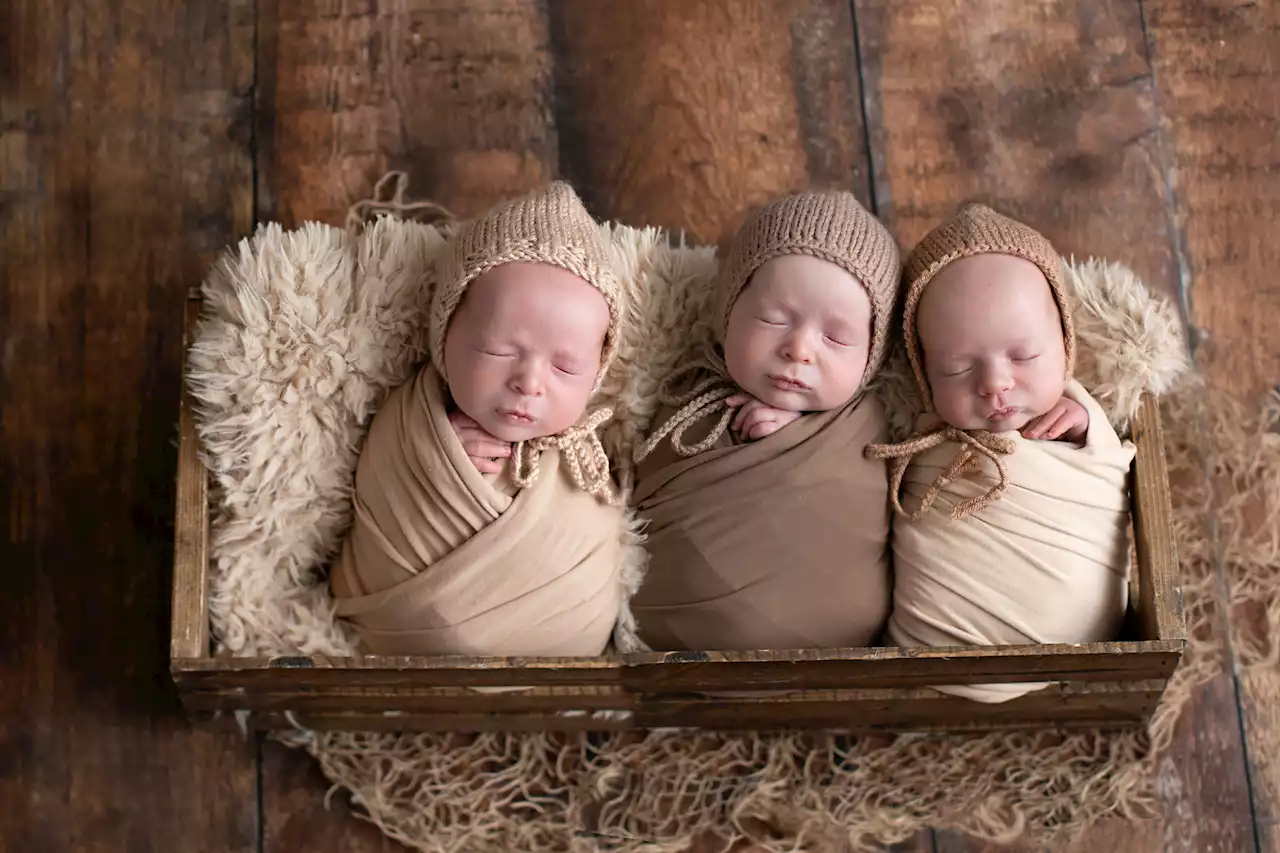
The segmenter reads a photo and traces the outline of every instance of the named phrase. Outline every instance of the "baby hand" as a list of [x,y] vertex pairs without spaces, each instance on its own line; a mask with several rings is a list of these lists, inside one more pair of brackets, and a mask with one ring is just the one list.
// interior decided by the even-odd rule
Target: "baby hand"
[[728,398],[725,402],[730,408],[740,408],[731,424],[731,428],[748,441],[758,440],[776,432],[799,418],[803,413],[769,407],[749,394],[744,393]]
[[1028,422],[1020,431],[1024,438],[1036,440],[1063,440],[1078,444],[1084,444],[1089,425],[1089,414],[1078,402],[1064,396],[1050,411]]
[[511,443],[499,440],[484,430],[471,418],[459,411],[448,414],[448,419],[465,451],[477,469],[483,474],[497,474],[502,470],[503,460],[512,454]]

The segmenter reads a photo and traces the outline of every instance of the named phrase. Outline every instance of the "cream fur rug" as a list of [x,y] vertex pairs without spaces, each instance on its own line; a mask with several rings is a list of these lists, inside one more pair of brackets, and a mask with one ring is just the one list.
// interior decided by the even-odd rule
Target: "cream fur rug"
[[[1108,814],[1140,815],[1153,807],[1150,772],[1189,692],[1221,669],[1222,635],[1212,627],[1213,554],[1202,518],[1213,483],[1206,479],[1198,439],[1177,427],[1212,417],[1193,383],[1168,414],[1179,526],[1194,645],[1147,737],[1142,733],[930,735],[854,739],[818,734],[459,735],[414,735],[293,732],[279,737],[313,752],[326,773],[389,835],[423,851],[592,850],[606,839],[611,850],[681,850],[703,830],[750,838],[770,851],[830,843],[857,848],[907,838],[924,825],[957,829],[989,838],[1012,838],[1028,828],[1070,832]],[[268,225],[226,255],[204,282],[205,311],[190,353],[187,382],[199,405],[199,427],[214,482],[211,617],[218,652],[231,655],[350,654],[352,640],[334,621],[322,570],[349,522],[350,486],[363,429],[385,392],[407,378],[424,353],[425,313],[443,236],[435,227],[385,218],[351,232],[312,223],[293,233]],[[630,483],[630,449],[654,415],[657,383],[708,333],[701,307],[716,265],[712,248],[675,246],[658,230],[603,226],[631,292],[620,356],[602,391],[618,415],[605,437],[625,487]],[[1176,313],[1122,266],[1092,261],[1066,265],[1083,355],[1079,374],[1123,432],[1143,392],[1168,392],[1188,368]],[[899,353],[878,382],[901,434],[917,405]],[[1258,461],[1277,451],[1270,444],[1237,461],[1275,496],[1274,475]],[[1247,598],[1278,585],[1273,561],[1270,573],[1250,562]],[[629,530],[632,580],[638,580],[644,553]],[[625,651],[633,638],[624,612],[616,639]],[[1275,654],[1268,635],[1255,643],[1262,661]],[[1263,421],[1234,420],[1238,430]]]

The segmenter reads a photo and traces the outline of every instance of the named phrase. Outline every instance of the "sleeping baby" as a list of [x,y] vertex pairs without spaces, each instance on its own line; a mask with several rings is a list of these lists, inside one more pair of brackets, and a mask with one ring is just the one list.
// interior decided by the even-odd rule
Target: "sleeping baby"
[[[891,459],[892,501],[905,520],[893,526],[894,602],[888,632],[900,646],[941,646],[1078,643],[1116,639],[1126,607],[1129,543],[1127,478],[1135,448],[1119,439],[1098,403],[1072,378],[1075,344],[1070,312],[1060,282],[1060,259],[1044,236],[981,205],[969,205],[925,237],[907,261],[903,338],[925,409],[915,436],[903,444],[868,448],[869,456]],[[1001,702],[1045,686],[1041,684],[991,684],[939,687],[942,691],[986,702]]]
[[650,563],[642,586],[631,602],[641,640],[651,648],[663,650],[783,649],[866,645],[882,630],[891,603],[888,558],[889,512],[885,464],[864,459],[866,444],[884,440],[888,430],[881,403],[863,389],[882,363],[900,274],[897,246],[884,227],[847,191],[790,195],[763,208],[744,222],[719,273],[712,305],[715,340],[685,382],[673,378],[654,422],[657,428],[638,449],[634,501],[646,527]]
[[430,363],[388,397],[374,418],[356,470],[355,521],[331,576],[338,614],[356,629],[366,653],[389,655],[571,656],[601,654],[610,636],[619,609],[622,516],[596,429],[612,415],[608,409],[585,413],[608,368],[617,341],[620,289],[595,223],[569,185],[558,182],[464,224],[452,240],[430,308]]

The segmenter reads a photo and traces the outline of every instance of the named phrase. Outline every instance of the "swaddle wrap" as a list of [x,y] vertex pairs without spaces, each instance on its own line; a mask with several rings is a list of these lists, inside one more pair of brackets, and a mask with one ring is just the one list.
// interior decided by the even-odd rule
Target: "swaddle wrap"
[[863,382],[872,377],[883,360],[900,272],[896,246],[887,231],[848,193],[810,193],[786,197],[756,212],[742,227],[721,270],[712,306],[715,335],[685,394],[666,394],[652,433],[638,451],[637,482],[633,498],[645,527],[650,560],[644,583],[631,602],[642,640],[654,649],[777,649],[866,645],[882,631],[889,607],[888,494],[884,464],[863,458],[863,447],[888,435],[880,401],[860,391],[838,409],[808,414],[760,441],[739,444],[727,427],[734,412],[724,401],[741,390],[728,375],[721,356],[729,315],[752,274],[766,261],[789,254],[808,254],[842,266],[867,290],[872,307],[871,345]]
[[[930,646],[1082,643],[1116,639],[1127,605],[1129,505],[1127,482],[1135,447],[1119,439],[1100,406],[1072,376],[1075,350],[1073,323],[1060,283],[1060,259],[1047,240],[1032,229],[980,205],[968,205],[922,240],[907,262],[908,289],[904,303],[904,341],[926,411],[914,436],[903,444],[868,447],[868,455],[890,460],[892,502],[899,514],[893,528],[894,594],[888,634],[898,646]],[[1068,376],[1063,394],[1086,409],[1090,421],[1083,447],[1060,441],[1027,440],[1017,432],[964,431],[941,423],[933,413],[915,314],[926,285],[951,262],[982,253],[1010,254],[1038,265],[1060,310]],[[938,690],[984,702],[1008,701],[1046,684],[939,685]]]
[[[838,410],[808,414],[765,439],[735,446],[726,434],[712,450],[684,459],[663,444],[653,465],[641,464],[634,498],[640,514],[648,520],[647,545],[652,559],[645,583],[631,601],[641,638],[653,649],[757,649],[824,648],[868,645],[883,628],[889,605],[890,584],[888,554],[889,510],[884,463],[863,459],[862,448],[888,434],[883,409],[877,398],[865,395]],[[689,430],[696,438],[714,422],[710,416]]]
[[[1000,433],[1014,448],[1004,459],[1009,485],[1000,498],[959,521],[950,516],[959,503],[986,494],[1000,478],[991,460],[982,456],[979,470],[945,484],[918,521],[897,520],[893,530],[894,592],[888,635],[900,646],[944,646],[1079,643],[1112,640],[1118,636],[1127,603],[1129,556],[1129,500],[1126,481],[1134,454],[1132,443],[1120,441],[1097,402],[1074,380],[1065,393],[1088,410],[1091,421],[1083,448],[1064,442],[1026,440],[1016,432]],[[945,442],[918,455],[906,471],[901,499],[905,510],[913,513],[960,449],[959,443]],[[1005,701],[1046,685],[1020,683],[938,686],[941,691],[985,702]]]
[[581,489],[559,457],[567,450],[555,445],[542,450],[538,476],[525,488],[517,488],[506,472],[493,482],[474,468],[447,418],[445,391],[438,375],[430,365],[390,395],[374,419],[356,471],[355,522],[332,574],[338,614],[353,623],[368,653],[390,655],[573,656],[600,654],[607,644],[621,601],[621,510]]

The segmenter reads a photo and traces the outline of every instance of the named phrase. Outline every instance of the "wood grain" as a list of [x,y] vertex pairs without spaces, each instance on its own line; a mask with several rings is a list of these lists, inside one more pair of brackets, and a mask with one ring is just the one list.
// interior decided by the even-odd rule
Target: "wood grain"
[[870,194],[850,4],[837,0],[640,0],[611,4],[607,15],[596,0],[549,0],[556,59],[557,123],[560,130],[562,172],[579,186],[594,213],[633,225],[649,224],[685,231],[696,241],[724,244],[750,208],[791,190],[820,185],[851,189],[866,203]]
[[1136,606],[1141,635],[1145,639],[1186,640],[1187,634],[1178,564],[1170,487],[1162,425],[1158,403],[1154,397],[1147,396],[1143,401],[1133,425],[1131,437],[1137,447],[1132,479],[1134,540],[1139,578]]
[[[855,0],[878,211],[907,247],[966,200],[985,201],[1043,231],[1064,255],[1101,256],[1130,264],[1150,285],[1183,303],[1179,225],[1170,188],[1179,178],[1169,170],[1157,89],[1149,62],[1141,8],[1137,0],[1056,0],[1031,4],[1010,0],[978,4],[908,0]],[[1081,841],[1080,850],[1243,850],[1249,803],[1231,677],[1226,675],[1210,685],[1190,706],[1158,783],[1167,814],[1163,825],[1099,826]],[[938,853],[953,853],[989,849],[952,836],[938,836]]]
[[551,115],[552,70],[545,10],[539,0],[407,0],[393,4],[364,0],[259,0],[257,145],[258,149],[259,217],[292,227],[309,218],[339,224],[351,202],[367,197],[376,180],[390,167],[410,173],[412,196],[435,200],[463,217],[557,177],[557,142]]
[[[1280,288],[1274,272],[1280,264],[1276,230],[1280,217],[1280,91],[1274,78],[1280,65],[1280,6],[1274,3],[1161,1],[1145,3],[1151,50],[1174,155],[1179,216],[1191,280],[1194,324],[1205,331],[1200,360],[1211,388],[1229,391],[1250,406],[1280,379]],[[1234,820],[1238,847],[1250,850],[1252,828],[1261,851],[1280,852],[1280,674],[1273,665],[1242,667],[1238,684],[1251,777],[1254,828],[1242,810],[1211,816],[1212,821]],[[1263,506],[1252,506],[1242,519],[1245,536],[1275,529],[1276,519]],[[1230,498],[1233,485],[1221,484],[1223,501]],[[1234,620],[1249,620],[1258,614],[1235,613]],[[1231,530],[1224,519],[1220,530]]]
[[1129,263],[1152,286],[1174,295],[1178,283],[1157,130],[1159,125],[1150,68],[1145,56],[1139,5],[1135,0],[1051,0],[1035,3],[1006,0],[976,4],[955,0],[856,0],[856,9],[878,213],[908,248],[965,200],[983,201],[1040,229],[1064,256],[1100,256]]
[[[197,658],[209,655],[208,567],[209,563],[209,475],[201,458],[194,411],[184,393],[179,408],[174,552],[171,609],[170,658]],[[183,364],[200,306],[200,299],[188,298],[184,311],[184,331],[182,339]]]
[[169,589],[173,534],[176,400],[183,315],[188,288],[200,278],[217,250],[250,229],[252,206],[250,127],[253,29],[252,3],[74,2],[15,0],[0,9],[0,414],[0,498],[7,527],[0,579],[0,842],[5,850],[91,853],[130,850],[251,851],[257,840],[255,752],[250,745],[190,731],[180,716],[167,672]]

